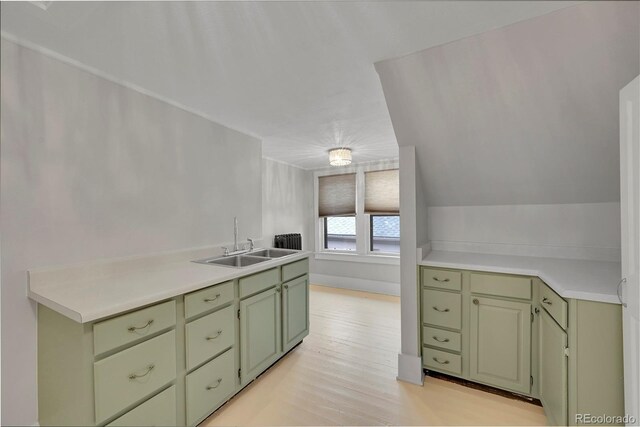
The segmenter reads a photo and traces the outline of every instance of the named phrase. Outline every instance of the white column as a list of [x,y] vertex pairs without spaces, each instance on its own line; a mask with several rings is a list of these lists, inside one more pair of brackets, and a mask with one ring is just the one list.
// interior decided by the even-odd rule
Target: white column
[[401,146],[399,150],[400,168],[399,176],[400,182],[400,213],[401,221],[400,268],[401,284],[400,288],[401,298],[401,351],[398,357],[398,372],[397,379],[408,382],[423,385],[423,375],[419,344],[419,319],[418,315],[419,297],[417,282],[417,248],[416,169],[415,146]]

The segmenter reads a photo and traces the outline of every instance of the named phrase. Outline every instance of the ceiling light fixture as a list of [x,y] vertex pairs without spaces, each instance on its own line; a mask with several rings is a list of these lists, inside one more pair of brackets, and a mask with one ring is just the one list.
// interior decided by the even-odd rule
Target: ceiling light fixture
[[351,149],[347,148],[337,148],[329,150],[329,161],[330,165],[335,166],[342,166],[351,164],[352,160]]

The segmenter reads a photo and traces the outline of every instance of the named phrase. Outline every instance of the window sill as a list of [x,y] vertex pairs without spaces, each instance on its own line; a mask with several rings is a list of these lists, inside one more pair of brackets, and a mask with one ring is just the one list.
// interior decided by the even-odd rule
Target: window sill
[[354,262],[378,264],[391,265],[400,265],[400,259],[399,255],[382,255],[366,254],[368,255],[340,252],[315,252],[315,259],[320,260],[326,260],[348,262]]

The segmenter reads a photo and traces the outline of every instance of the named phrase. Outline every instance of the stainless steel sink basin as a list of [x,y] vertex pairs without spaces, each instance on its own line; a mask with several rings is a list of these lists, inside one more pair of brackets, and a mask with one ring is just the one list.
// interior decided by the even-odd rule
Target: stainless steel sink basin
[[269,248],[271,249],[264,249],[251,252],[250,251],[250,255],[271,258],[278,258],[294,254],[298,252],[293,250],[279,249]]
[[255,256],[251,255],[242,255],[230,256],[206,259],[198,260],[193,262],[204,264],[213,265],[218,265],[227,267],[240,268],[245,267],[263,262],[271,260],[270,258]]

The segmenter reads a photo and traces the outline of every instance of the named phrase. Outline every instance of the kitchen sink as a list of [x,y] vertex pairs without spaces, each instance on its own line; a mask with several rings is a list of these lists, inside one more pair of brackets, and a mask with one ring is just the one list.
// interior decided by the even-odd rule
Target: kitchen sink
[[264,249],[255,251],[250,253],[250,255],[271,258],[278,258],[294,254],[298,252],[294,250],[276,249],[270,248],[272,249]]
[[271,260],[268,258],[259,256],[255,256],[251,255],[241,255],[221,257],[198,260],[193,262],[204,264],[213,265],[217,265],[229,267],[240,268],[245,267],[263,262]]

